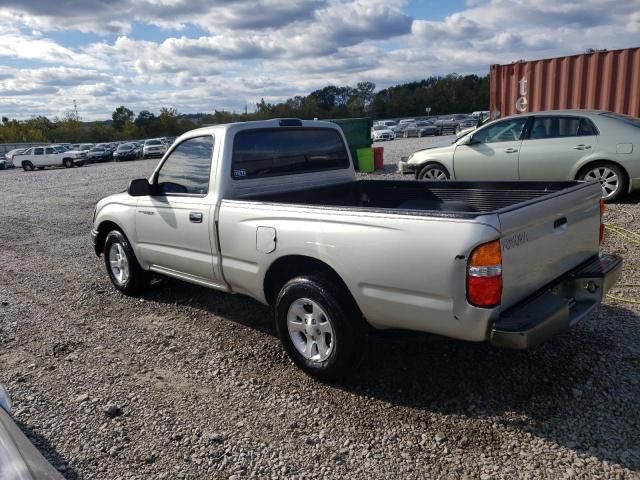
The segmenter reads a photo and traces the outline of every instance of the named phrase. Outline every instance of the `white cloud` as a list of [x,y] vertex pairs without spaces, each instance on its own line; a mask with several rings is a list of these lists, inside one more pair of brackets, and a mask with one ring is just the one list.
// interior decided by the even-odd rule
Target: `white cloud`
[[[240,109],[263,98],[272,102],[309,92],[330,84],[351,85],[364,80],[374,81],[380,87],[446,73],[486,73],[490,64],[576,53],[589,48],[611,48],[637,46],[640,29],[640,0],[537,0],[468,0],[465,8],[440,20],[429,19],[427,8],[422,18],[413,19],[404,12],[406,0],[113,0],[66,0],[58,3],[45,0],[4,0],[0,9],[0,85],[0,114],[21,117],[37,114],[59,115],[70,107],[71,99],[77,99],[83,118],[107,118],[115,107],[123,103],[135,110],[173,106],[184,112],[209,111],[215,108]],[[100,40],[56,41],[72,30],[105,36]],[[149,24],[171,29],[163,40],[144,35]]]

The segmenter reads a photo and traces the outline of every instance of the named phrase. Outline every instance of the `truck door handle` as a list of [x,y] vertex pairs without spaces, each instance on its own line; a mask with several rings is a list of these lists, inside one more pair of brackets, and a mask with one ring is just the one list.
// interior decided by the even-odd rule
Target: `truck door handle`
[[505,148],[505,153],[517,153],[518,151],[518,149],[512,148],[507,148],[506,150]]
[[580,144],[574,147],[573,148],[577,150],[583,150],[590,149],[593,147],[590,145]]
[[203,219],[203,215],[202,212],[190,212],[189,215],[189,221],[193,223],[202,223]]
[[567,223],[567,219],[566,217],[562,217],[557,219],[554,221],[554,229],[557,229],[566,225]]

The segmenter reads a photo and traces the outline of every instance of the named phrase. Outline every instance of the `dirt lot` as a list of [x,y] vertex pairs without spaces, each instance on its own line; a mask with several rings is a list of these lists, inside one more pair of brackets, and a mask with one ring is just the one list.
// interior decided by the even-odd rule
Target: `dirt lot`
[[[567,333],[531,352],[513,352],[426,335],[395,333],[372,337],[367,360],[351,384],[325,386],[308,378],[287,360],[276,338],[270,309],[242,296],[227,295],[170,280],[160,280],[140,299],[124,297],[111,288],[101,259],[95,258],[89,236],[92,207],[100,197],[125,189],[129,179],[148,175],[156,160],[24,173],[20,171],[0,172],[0,377],[13,397],[16,420],[45,455],[68,478],[130,479],[163,478],[508,478],[640,478],[640,306],[611,300]],[[640,249],[621,236],[609,236],[603,249],[622,254],[626,262],[623,284],[640,284]],[[640,210],[637,195],[625,203],[608,207],[607,221],[640,233]],[[637,289],[625,286],[614,294],[638,300]]]

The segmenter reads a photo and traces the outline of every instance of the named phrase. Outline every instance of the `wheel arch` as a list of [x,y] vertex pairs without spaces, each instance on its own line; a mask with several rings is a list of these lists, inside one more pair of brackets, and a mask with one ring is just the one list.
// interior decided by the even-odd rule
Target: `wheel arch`
[[97,229],[97,233],[95,245],[96,252],[98,255],[104,250],[104,246],[108,233],[113,230],[117,230],[121,232],[129,242],[131,245],[131,242],[124,228],[123,228],[118,224],[111,219],[107,219],[100,222]]
[[630,175],[626,168],[618,161],[606,158],[602,158],[598,159],[590,159],[576,167],[572,175],[572,179],[579,180],[582,173],[589,168],[593,167],[599,164],[612,164],[621,169],[626,177],[627,185],[627,193],[629,193],[631,188]]
[[281,289],[290,279],[303,275],[321,275],[327,277],[341,291],[345,292],[349,299],[358,310],[361,313],[353,296],[350,290],[340,275],[329,265],[323,261],[316,258],[304,255],[285,255],[274,261],[269,267],[265,275],[263,283],[264,297],[269,305],[274,305]]

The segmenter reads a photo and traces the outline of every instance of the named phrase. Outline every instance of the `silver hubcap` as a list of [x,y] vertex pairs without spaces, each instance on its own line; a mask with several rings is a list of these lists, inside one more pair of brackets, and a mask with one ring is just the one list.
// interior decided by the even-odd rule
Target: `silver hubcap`
[[431,168],[430,168],[423,173],[422,176],[423,179],[434,180],[447,180],[447,175],[441,169],[435,167]]
[[331,354],[335,345],[335,338],[331,322],[325,311],[321,308],[319,304],[307,298],[302,298],[293,302],[288,310],[287,319],[288,332],[296,350],[308,360],[315,362],[321,362],[327,359]]
[[114,243],[110,248],[109,253],[109,260],[111,271],[118,284],[121,285],[125,284],[129,277],[129,266],[127,258],[122,245],[118,243]]
[[600,183],[602,190],[602,194],[604,198],[610,197],[616,193],[620,185],[620,181],[617,174],[609,168],[604,166],[602,167],[598,167],[588,172],[584,178],[585,180],[596,181]]

